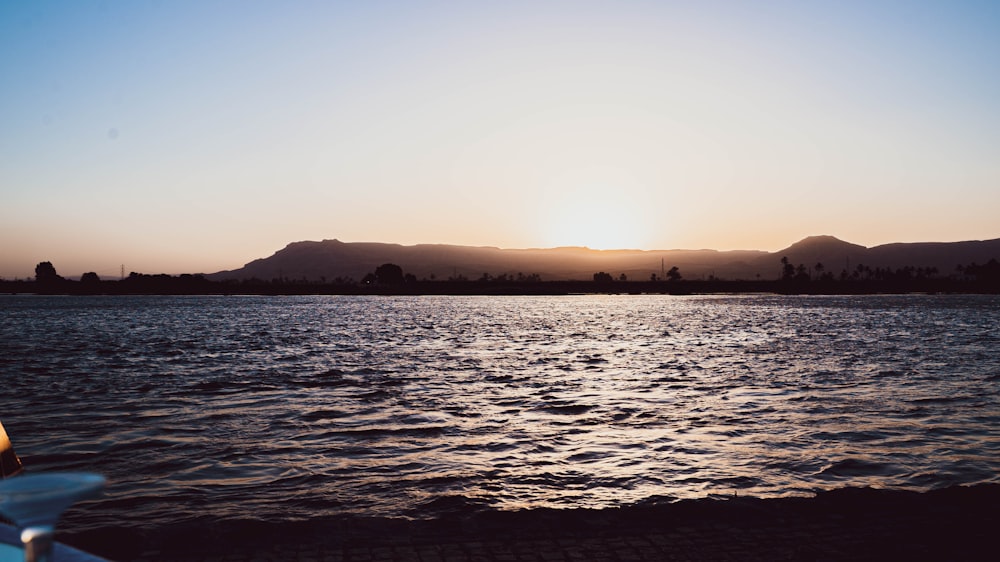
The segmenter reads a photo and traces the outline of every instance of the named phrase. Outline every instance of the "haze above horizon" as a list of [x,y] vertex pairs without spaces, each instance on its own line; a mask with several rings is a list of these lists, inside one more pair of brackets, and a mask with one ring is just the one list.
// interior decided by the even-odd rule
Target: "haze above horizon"
[[237,268],[295,241],[332,239],[410,244],[434,243],[511,248],[585,246],[593,248],[779,250],[809,235],[826,234],[867,246],[892,243],[1000,238],[1000,3],[980,1],[751,2],[216,2],[66,2],[0,4],[0,278],[31,277],[38,261],[53,261],[61,275],[117,275],[120,267],[147,273],[210,272]]

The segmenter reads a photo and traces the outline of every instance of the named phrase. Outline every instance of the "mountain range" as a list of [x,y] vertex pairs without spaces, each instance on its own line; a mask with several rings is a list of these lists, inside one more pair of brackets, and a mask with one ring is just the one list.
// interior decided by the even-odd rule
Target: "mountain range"
[[318,281],[359,280],[382,264],[393,263],[418,279],[480,278],[485,274],[492,276],[536,275],[543,280],[590,280],[597,271],[607,272],[616,278],[623,274],[633,280],[649,280],[652,274],[661,277],[670,267],[677,267],[685,279],[699,279],[713,276],[722,279],[774,279],[780,277],[783,257],[793,264],[811,268],[820,262],[825,270],[839,275],[842,270],[853,271],[859,264],[871,268],[934,267],[941,276],[953,273],[957,266],[1000,259],[1000,239],[944,243],[894,243],[869,248],[840,240],[832,236],[811,236],[777,252],[742,250],[731,251],[701,250],[595,250],[583,247],[564,247],[544,249],[517,249],[431,244],[405,245],[382,243],[350,243],[333,240],[293,242],[269,257],[255,260],[238,269],[206,275],[211,280],[280,279]]

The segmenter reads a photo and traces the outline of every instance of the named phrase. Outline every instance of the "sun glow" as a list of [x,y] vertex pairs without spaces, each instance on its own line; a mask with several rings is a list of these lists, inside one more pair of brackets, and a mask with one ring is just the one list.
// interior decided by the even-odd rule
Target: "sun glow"
[[543,196],[540,232],[546,246],[585,246],[595,249],[646,249],[658,233],[656,216],[662,211],[652,207],[645,184],[620,169],[594,167],[563,175],[555,180]]

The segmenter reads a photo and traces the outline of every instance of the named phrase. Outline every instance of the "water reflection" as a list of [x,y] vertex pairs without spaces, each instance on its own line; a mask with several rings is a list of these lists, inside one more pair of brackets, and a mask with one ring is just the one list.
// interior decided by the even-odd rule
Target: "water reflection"
[[998,299],[989,297],[583,297],[185,298],[6,299],[0,311],[1,368],[22,376],[5,378],[4,411],[19,412],[15,423],[22,457],[39,469],[94,470],[96,465],[115,482],[100,513],[127,512],[131,521],[180,516],[247,517],[294,519],[336,513],[424,516],[455,509],[546,507],[608,507],[659,496],[688,497],[733,493],[777,496],[851,485],[924,489],[959,482],[996,480],[1000,464],[1000,406],[994,389],[1000,376]]

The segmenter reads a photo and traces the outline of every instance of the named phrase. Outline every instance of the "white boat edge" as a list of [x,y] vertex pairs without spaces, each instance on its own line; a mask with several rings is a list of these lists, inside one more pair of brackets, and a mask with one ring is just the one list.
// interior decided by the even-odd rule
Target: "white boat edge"
[[[18,530],[10,525],[0,523],[0,546],[13,548],[0,548],[0,562],[8,562],[8,560],[19,562],[23,562],[23,551]],[[61,543],[57,542],[53,545],[52,562],[108,562],[106,559],[93,555]],[[9,557],[12,552],[14,557]]]

